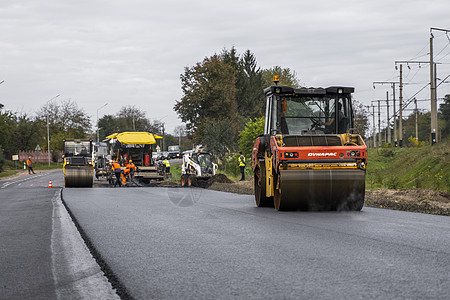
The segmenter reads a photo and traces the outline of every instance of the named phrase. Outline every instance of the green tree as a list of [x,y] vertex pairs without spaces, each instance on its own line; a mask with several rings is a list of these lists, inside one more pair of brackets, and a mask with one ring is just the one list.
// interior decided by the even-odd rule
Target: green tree
[[353,100],[353,104],[354,122],[355,133],[360,134],[364,140],[365,138],[366,140],[367,133],[369,133],[369,117],[368,119],[369,113],[368,108],[367,108],[356,100]]
[[243,153],[244,157],[251,157],[254,144],[257,136],[264,133],[264,126],[265,122],[264,117],[261,117],[250,121],[245,124],[245,129],[240,132],[239,137],[239,148]]
[[[418,131],[419,135],[418,137],[419,141],[430,141],[430,132],[431,116],[430,112],[423,113],[419,111],[418,116]],[[416,117],[415,112],[406,118],[403,122],[403,126],[404,132],[403,136],[405,141],[409,137],[416,137]]]
[[111,134],[118,132],[118,128],[120,131],[120,129],[125,127],[125,124],[122,123],[123,120],[119,120],[115,117],[112,115],[104,115],[103,117],[99,119],[98,123],[99,131],[99,139],[102,140]]
[[179,140],[177,139],[179,138],[170,134],[164,134],[164,149],[161,150],[166,151],[168,150],[168,146],[177,145],[178,145]]
[[5,159],[4,156],[3,152],[4,152],[0,144],[0,172],[3,171],[3,167]]
[[7,111],[2,111],[0,108],[0,148],[2,148],[2,152],[4,151],[8,156],[14,152],[13,142],[14,140],[14,136],[12,133],[16,132],[15,131],[16,124],[13,112]]
[[[184,74],[181,75],[183,97],[175,104],[174,109],[186,125],[187,130],[192,134],[197,143],[203,140],[203,134],[207,134],[210,126],[215,123],[210,120],[232,119],[236,121],[238,118],[236,100],[236,72],[234,68],[223,61],[219,55],[213,55],[212,57],[206,58],[201,62],[190,68],[186,67]],[[232,122],[230,130],[236,130],[236,124]]]
[[41,138],[44,134],[44,129],[38,120],[32,119],[25,113],[14,113],[10,111],[0,111],[0,144],[8,159],[12,154],[16,154],[21,150],[26,151],[34,149],[36,145],[40,142]]
[[45,131],[43,127],[39,126],[39,122],[35,119],[31,119],[25,112],[20,114],[16,114],[15,117],[16,126],[14,134],[15,135],[14,144],[16,151],[21,150],[27,151],[28,150],[33,150],[39,142],[41,138]]
[[262,73],[262,78],[264,87],[268,87],[274,85],[273,80],[273,76],[278,75],[279,77],[279,85],[283,85],[290,86],[296,88],[300,87],[300,82],[295,71],[291,71],[291,69],[289,68],[283,68],[280,66],[276,66],[268,69],[265,69]]
[[123,106],[117,114],[118,123],[122,124],[121,130],[122,132],[129,131],[149,131],[150,123],[147,117],[145,112],[139,109],[134,106]]
[[207,150],[216,156],[221,159],[227,154],[232,153],[236,147],[237,134],[235,130],[232,129],[234,125],[231,119],[224,118],[224,119],[218,121],[214,120],[207,120],[207,126],[205,126],[209,129],[204,132],[202,137],[201,144],[207,146]]
[[[77,103],[71,100],[64,100],[66,101],[55,102],[57,101],[51,102],[41,108],[37,116],[41,128],[46,128],[47,118],[48,120],[50,135],[50,148],[53,150],[57,150],[62,151],[64,147],[63,143],[63,139],[76,138],[86,138],[93,137],[93,132],[91,132],[91,123],[90,118],[84,110],[78,107]],[[41,146],[43,150],[47,150],[47,139],[46,134],[41,139]]]
[[148,131],[159,135],[163,135],[163,128],[165,132],[165,123],[159,120],[154,120],[154,121],[150,123],[149,129]]
[[445,94],[444,103],[440,104],[439,108],[439,112],[443,121],[442,130],[441,129],[442,134],[442,138],[446,138],[450,136],[450,94],[446,95]]
[[263,90],[265,89],[262,70],[257,65],[256,57],[250,50],[246,50],[243,55],[241,61],[243,72],[243,77],[241,91],[242,89],[241,98],[237,100],[240,114],[248,119],[257,118],[264,115],[265,97]]

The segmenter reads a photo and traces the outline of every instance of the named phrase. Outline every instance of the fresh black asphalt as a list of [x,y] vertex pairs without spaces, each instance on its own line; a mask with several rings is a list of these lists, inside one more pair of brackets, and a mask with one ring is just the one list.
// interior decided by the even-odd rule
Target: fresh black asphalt
[[450,291],[449,265],[450,261],[450,219],[446,217],[369,208],[365,208],[360,212],[324,212],[320,213],[298,212],[278,212],[269,208],[256,208],[252,196],[240,195],[194,188],[101,188],[95,189],[64,189],[63,194],[64,201],[98,252],[127,290],[130,296],[139,299],[363,299],[371,298],[388,299],[425,299],[448,298]]

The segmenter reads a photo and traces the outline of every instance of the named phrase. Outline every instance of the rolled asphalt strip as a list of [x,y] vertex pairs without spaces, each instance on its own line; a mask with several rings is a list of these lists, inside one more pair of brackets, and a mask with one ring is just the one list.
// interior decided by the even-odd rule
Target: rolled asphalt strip
[[89,250],[62,202],[61,196],[62,190],[57,191],[52,199],[53,209],[51,246],[52,256],[52,271],[56,288],[56,294],[59,299],[120,299]]

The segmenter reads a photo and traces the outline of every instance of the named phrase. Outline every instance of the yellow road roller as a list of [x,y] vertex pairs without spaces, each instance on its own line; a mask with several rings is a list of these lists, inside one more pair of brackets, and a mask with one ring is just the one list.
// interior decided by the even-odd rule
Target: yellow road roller
[[64,142],[64,162],[63,167],[65,187],[92,187],[93,185],[94,169],[92,157],[92,140],[84,139],[66,139]]
[[354,133],[354,117],[351,94],[355,91],[352,87],[333,86],[326,88],[295,88],[276,84],[264,90],[267,102],[264,134],[257,137],[252,152],[252,165],[254,173],[255,201],[258,207],[271,206],[278,210],[297,210],[312,211],[335,210],[361,210],[364,204],[366,164],[367,160],[367,148],[360,134]]

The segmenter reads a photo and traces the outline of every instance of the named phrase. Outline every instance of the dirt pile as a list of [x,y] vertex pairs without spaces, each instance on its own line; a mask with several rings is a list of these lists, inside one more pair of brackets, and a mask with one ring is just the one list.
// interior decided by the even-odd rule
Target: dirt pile
[[222,174],[218,174],[211,177],[208,182],[208,186],[210,186],[215,183],[226,183],[230,184],[234,182],[233,181],[229,179],[226,175]]
[[[370,207],[382,208],[414,212],[442,215],[450,216],[450,193],[416,188],[415,189],[393,190],[386,189],[370,190],[366,190],[365,199],[365,206]],[[243,181],[233,182],[224,175],[221,174],[220,180],[214,180],[209,184],[208,189],[241,194],[254,194],[253,187],[253,177]]]
[[243,181],[234,182],[227,177],[227,176],[223,174],[219,174],[212,177],[209,181],[207,188],[209,189],[228,192],[242,194],[253,194],[253,178]]
[[387,189],[369,190],[366,191],[366,195],[365,206],[391,209],[407,211],[433,214],[450,216],[450,193],[423,189],[414,188],[416,189],[392,190]]

